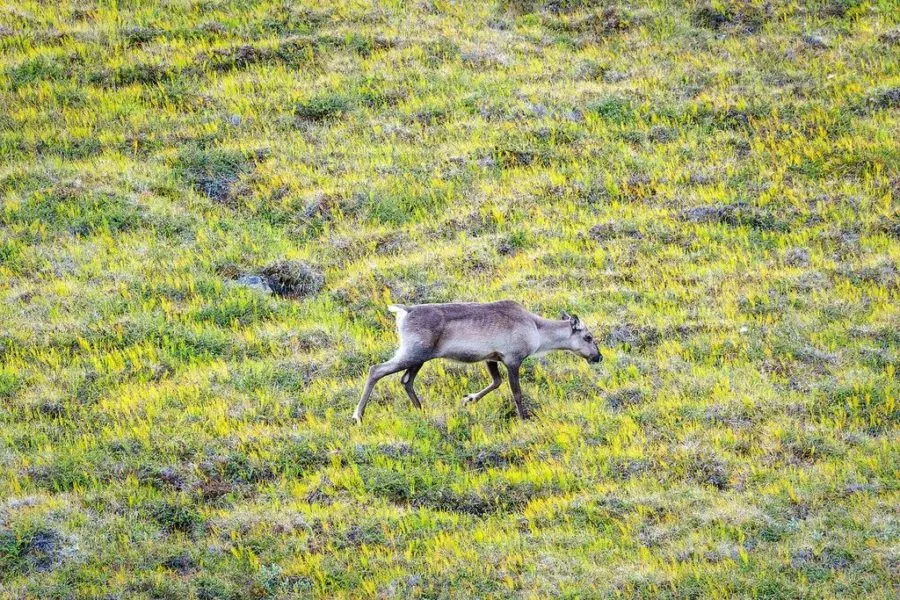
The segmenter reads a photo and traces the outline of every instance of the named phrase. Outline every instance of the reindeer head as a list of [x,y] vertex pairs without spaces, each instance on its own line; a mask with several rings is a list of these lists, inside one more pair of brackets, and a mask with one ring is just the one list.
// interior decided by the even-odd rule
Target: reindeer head
[[560,318],[569,322],[571,326],[571,332],[568,340],[569,344],[568,349],[572,352],[581,356],[592,363],[599,363],[602,359],[596,340],[579,319],[577,315],[570,315],[563,312]]

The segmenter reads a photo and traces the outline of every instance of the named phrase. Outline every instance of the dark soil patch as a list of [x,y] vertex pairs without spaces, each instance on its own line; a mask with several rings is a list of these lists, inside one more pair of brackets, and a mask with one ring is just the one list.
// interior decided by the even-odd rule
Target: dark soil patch
[[879,217],[874,227],[875,232],[883,233],[895,239],[900,239],[900,211],[895,211],[892,215]]
[[123,66],[115,70],[107,69],[101,69],[90,73],[87,77],[88,83],[105,88],[116,88],[131,85],[157,86],[172,82],[180,75],[179,71],[170,65],[153,63],[137,63]]
[[885,260],[875,265],[859,267],[853,267],[842,265],[838,267],[836,274],[846,278],[856,284],[869,283],[892,289],[900,288],[900,273],[894,263],[888,260]]
[[635,325],[625,324],[616,325],[611,328],[607,338],[608,343],[612,345],[617,344],[627,344],[635,346],[639,348],[655,346],[661,339],[661,333],[657,328],[650,326],[633,326]]
[[735,226],[747,226],[755,229],[785,231],[791,223],[789,219],[772,211],[752,206],[745,202],[737,202],[729,205],[704,205],[690,208],[681,212],[680,218],[685,221],[696,223],[720,223]]
[[467,514],[480,517],[495,513],[519,512],[533,499],[539,495],[536,489],[529,485],[518,485],[504,484],[495,489],[482,489],[477,492],[469,491],[458,493],[446,489],[438,490],[432,490],[412,500],[411,505],[416,506],[423,506],[436,510]]
[[602,223],[599,223],[591,227],[588,233],[589,237],[595,241],[602,242],[618,238],[642,239],[643,235],[634,224],[611,221]]
[[543,20],[544,26],[553,31],[593,37],[601,37],[629,30],[635,22],[635,17],[630,13],[618,7],[607,7],[593,12],[586,16],[574,17],[548,17]]
[[195,189],[203,193],[213,200],[232,207],[236,207],[236,198],[233,191],[240,176],[249,172],[255,167],[256,162],[266,157],[264,152],[249,154],[242,151],[222,148],[205,148],[198,146],[190,146],[181,151],[175,166],[175,171]]
[[900,29],[896,29],[891,31],[883,33],[879,37],[879,41],[885,44],[890,45],[896,45],[900,44]]
[[[66,415],[66,411],[65,406],[61,403],[57,401],[45,401],[38,405],[38,409],[40,413],[51,418],[60,418]],[[2,381],[0,381],[0,398],[4,395],[4,389]]]
[[688,466],[688,476],[692,480],[702,484],[710,485],[720,490],[724,490],[729,488],[729,475],[725,463],[715,457],[705,456],[695,456],[690,459]]
[[147,468],[139,471],[138,478],[141,482],[149,484],[161,489],[167,489],[182,490],[186,488],[186,482],[184,477],[175,467],[164,467],[159,469]]
[[346,97],[332,94],[328,94],[311,98],[296,105],[294,111],[294,115],[298,121],[317,123],[335,119],[350,111],[352,107],[351,103]]
[[190,533],[204,521],[201,516],[193,505],[185,501],[176,500],[174,501],[163,501],[156,504],[150,508],[150,516],[165,530],[170,532],[177,531]]
[[513,465],[522,464],[525,460],[525,456],[521,448],[516,446],[505,444],[495,444],[493,445],[473,448],[468,451],[465,462],[470,469],[481,471],[493,468],[501,468]]
[[617,458],[611,460],[608,466],[611,477],[617,481],[626,481],[633,478],[639,477],[643,474],[651,470],[652,466],[651,461],[644,459],[635,459]]
[[505,169],[530,166],[534,164],[545,166],[549,164],[551,157],[549,150],[535,146],[521,145],[509,145],[495,148],[491,156],[497,165]]
[[694,25],[714,30],[724,30],[728,29],[748,33],[757,32],[771,16],[771,8],[767,3],[762,5],[744,0],[725,0],[717,2],[702,2],[694,11],[691,16]]
[[192,572],[196,569],[197,565],[188,553],[181,553],[169,557],[162,562],[162,566],[167,569],[174,571],[180,575],[186,575]]
[[275,469],[281,476],[299,477],[322,468],[331,463],[332,459],[328,452],[310,444],[306,440],[299,439],[281,442],[279,446],[283,448],[275,462]]
[[134,26],[123,29],[120,33],[120,36],[125,45],[131,47],[138,47],[152,41],[163,34],[163,30],[153,27],[146,27]]
[[605,399],[609,407],[616,410],[640,404],[644,401],[644,394],[638,388],[630,387],[607,393]]
[[48,527],[40,526],[24,532],[17,532],[4,528],[0,528],[0,580],[5,579],[7,575],[17,572],[47,571],[57,566],[64,557],[65,540],[58,532]]
[[869,103],[877,109],[895,109],[900,107],[900,86],[879,91],[878,93],[874,95]]
[[396,504],[471,515],[480,517],[496,513],[506,513],[518,511],[525,507],[532,499],[546,495],[543,491],[527,484],[519,485],[501,481],[476,490],[454,491],[440,484],[426,484],[419,477],[390,470],[374,468],[363,473],[363,480],[368,491],[373,494]]
[[308,221],[316,220],[322,222],[333,220],[332,219],[334,211],[340,209],[346,202],[345,198],[339,194],[320,192],[313,194],[306,203],[302,213],[304,219]]
[[325,283],[324,274],[320,271],[307,263],[299,261],[281,260],[268,265],[261,270],[261,274],[266,280],[271,288],[276,294],[290,298],[302,298],[314,295],[321,291]]
[[241,70],[257,64],[283,64],[289,67],[297,68],[311,65],[315,59],[315,45],[313,40],[309,38],[293,38],[282,42],[274,47],[264,47],[248,44],[232,47],[219,49],[199,54],[196,58],[198,74],[209,71],[220,72],[232,70]]

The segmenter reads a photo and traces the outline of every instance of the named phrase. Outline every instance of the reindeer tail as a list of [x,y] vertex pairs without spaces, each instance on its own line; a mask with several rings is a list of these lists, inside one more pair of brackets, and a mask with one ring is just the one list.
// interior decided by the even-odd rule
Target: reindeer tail
[[392,304],[387,307],[390,312],[395,313],[400,317],[404,316],[405,314],[409,312],[409,308],[403,305],[397,304]]

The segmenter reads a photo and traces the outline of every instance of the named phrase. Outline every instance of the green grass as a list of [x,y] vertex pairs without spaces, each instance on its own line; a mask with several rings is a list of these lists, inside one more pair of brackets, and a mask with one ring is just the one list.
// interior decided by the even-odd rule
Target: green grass
[[[375,2],[0,0],[0,595],[11,598],[522,597],[894,597],[899,581],[898,425],[900,117],[900,20],[892,1],[591,3],[585,1]],[[426,408],[413,411],[396,376],[378,385],[361,428],[349,423],[368,365],[391,356],[397,339],[386,304],[512,298],[547,316],[574,311],[604,340],[602,366],[562,354],[526,361],[522,380],[533,420],[516,420],[507,387],[464,409],[460,399],[488,382],[484,367],[429,362],[416,382]],[[234,279],[263,273],[275,278],[277,295],[240,287]]]

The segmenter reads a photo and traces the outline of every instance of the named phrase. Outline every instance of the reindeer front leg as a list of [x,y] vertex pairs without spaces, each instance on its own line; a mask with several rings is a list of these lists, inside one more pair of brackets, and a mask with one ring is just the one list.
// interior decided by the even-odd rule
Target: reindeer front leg
[[507,363],[506,364],[509,380],[509,384],[512,392],[513,398],[518,414],[521,419],[527,419],[529,416],[525,409],[523,401],[522,393],[519,381],[519,374],[521,362]]

